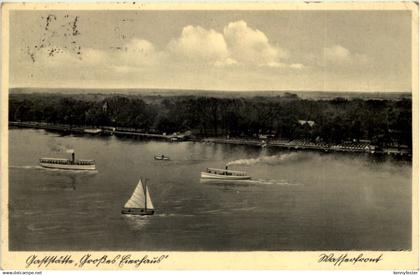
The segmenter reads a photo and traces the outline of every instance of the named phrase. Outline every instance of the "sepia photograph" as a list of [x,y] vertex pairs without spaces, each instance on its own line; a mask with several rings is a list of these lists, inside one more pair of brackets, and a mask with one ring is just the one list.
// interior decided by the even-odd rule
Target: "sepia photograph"
[[99,5],[30,6],[18,5],[3,6],[3,31],[7,36],[3,46],[3,65],[2,120],[2,171],[8,174],[2,177],[2,252],[32,252],[18,264],[36,269],[42,258],[36,252],[157,252],[147,260],[154,263],[171,259],[170,252],[233,252],[240,253],[315,252],[313,262],[348,267],[385,261],[383,252],[418,256],[417,110],[418,106],[417,5],[385,6],[378,8],[328,8],[322,5],[297,8],[283,8],[260,5],[242,8],[198,5],[149,8],[134,3],[112,8]]

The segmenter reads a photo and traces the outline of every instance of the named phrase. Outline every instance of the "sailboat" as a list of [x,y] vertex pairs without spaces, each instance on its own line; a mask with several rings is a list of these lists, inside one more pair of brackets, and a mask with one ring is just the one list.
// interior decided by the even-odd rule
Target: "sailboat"
[[140,178],[139,182],[130,198],[126,203],[123,208],[121,212],[122,214],[141,215],[154,215],[154,207],[152,202],[150,196],[147,185],[142,183]]

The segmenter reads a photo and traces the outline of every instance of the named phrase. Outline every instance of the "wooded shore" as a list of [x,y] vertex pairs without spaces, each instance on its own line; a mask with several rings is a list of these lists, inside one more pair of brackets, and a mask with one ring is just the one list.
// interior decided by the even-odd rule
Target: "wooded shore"
[[367,141],[360,141],[348,142],[337,144],[330,144],[322,142],[314,142],[303,139],[285,140],[287,139],[274,139],[265,137],[261,137],[256,139],[244,138],[216,137],[196,137],[187,132],[185,133],[175,133],[168,135],[165,133],[148,133],[142,132],[137,129],[124,127],[111,127],[107,126],[101,127],[75,126],[64,124],[57,124],[37,122],[29,122],[9,121],[9,127],[29,128],[63,132],[69,134],[96,135],[109,136],[114,135],[118,137],[152,139],[175,142],[188,141],[192,141],[208,143],[242,145],[260,147],[264,148],[269,147],[275,147],[290,150],[309,150],[327,152],[341,152],[358,153],[381,154],[407,157],[411,157],[411,153],[406,146],[382,148],[373,145]]

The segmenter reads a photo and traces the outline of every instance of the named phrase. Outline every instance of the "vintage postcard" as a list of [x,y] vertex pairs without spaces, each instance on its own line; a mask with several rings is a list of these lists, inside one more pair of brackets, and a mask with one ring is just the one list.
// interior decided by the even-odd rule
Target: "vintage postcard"
[[335,3],[151,4],[132,2],[116,4],[2,4],[1,177],[1,268],[6,270],[163,269],[372,269],[411,270],[418,268],[418,3]]

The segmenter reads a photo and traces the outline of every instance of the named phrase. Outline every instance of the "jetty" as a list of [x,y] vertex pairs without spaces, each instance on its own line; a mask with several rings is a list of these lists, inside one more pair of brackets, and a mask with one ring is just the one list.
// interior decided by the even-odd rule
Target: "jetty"
[[119,127],[101,126],[97,127],[93,126],[77,126],[62,124],[56,124],[40,122],[24,122],[10,121],[8,126],[13,127],[27,128],[40,129],[62,132],[70,134],[79,134],[100,135],[104,135],[109,136],[114,135],[119,137],[138,138],[158,139],[172,142],[179,141],[183,141],[187,139],[189,133],[175,133],[168,135],[166,134],[148,133],[141,129],[132,128],[124,127]]
[[79,134],[85,133],[85,129],[90,129],[93,127],[85,127],[75,126],[64,124],[55,124],[40,122],[22,122],[10,121],[8,126],[26,128],[43,129],[47,130],[64,132],[75,133],[81,133]]
[[346,142],[334,144],[330,144],[322,142],[314,142],[302,139],[287,140],[277,139],[264,140],[258,139],[249,139],[227,138],[206,138],[201,141],[206,143],[225,144],[244,145],[268,148],[266,147],[279,148],[283,148],[289,150],[307,150],[327,152],[338,152],[361,153],[380,154],[384,155],[403,156],[412,156],[407,146],[402,145],[398,147],[394,147],[380,148],[368,142]]

